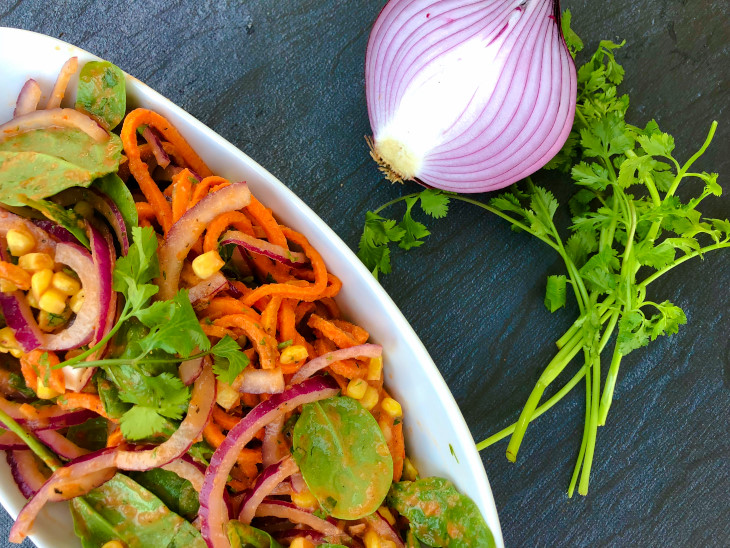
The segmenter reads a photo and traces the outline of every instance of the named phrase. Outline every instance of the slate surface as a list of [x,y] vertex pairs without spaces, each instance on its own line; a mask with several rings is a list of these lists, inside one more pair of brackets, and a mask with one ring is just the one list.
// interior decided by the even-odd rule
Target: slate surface
[[[361,138],[369,132],[363,85],[363,63],[368,31],[383,2],[362,0],[150,1],[142,2],[17,0],[0,2],[0,25],[24,28],[59,37],[107,58],[155,88],[241,148],[297,192],[351,247],[356,248],[364,212],[404,192],[381,181]],[[690,323],[676,336],[658,341],[624,360],[608,425],[600,429],[590,495],[569,500],[565,493],[582,433],[583,391],[578,390],[530,428],[516,465],[506,462],[503,443],[481,453],[498,505],[506,546],[727,546],[730,542],[730,343],[730,254],[724,253],[684,265],[651,288],[657,300],[670,299],[686,309]],[[430,224],[434,234],[422,249],[394,257],[395,270],[382,282],[424,342],[448,382],[477,441],[513,422],[540,372],[553,354],[553,343],[576,317],[575,308],[551,316],[542,305],[545,274],[558,271],[556,256],[538,242],[514,233],[500,220],[458,203],[446,220]],[[703,139],[712,118],[721,121],[715,142],[698,167],[730,176],[730,117],[730,8],[727,0],[642,0],[630,1],[565,0],[574,13],[574,26],[592,51],[600,38],[628,41],[620,56],[628,74],[623,89],[632,99],[629,119],[640,125],[652,117],[676,137],[679,158],[687,158]],[[707,213],[717,218],[730,216],[730,197],[708,200]],[[5,546],[10,519],[2,512],[0,546]],[[565,181],[551,183],[558,194],[565,194]]]

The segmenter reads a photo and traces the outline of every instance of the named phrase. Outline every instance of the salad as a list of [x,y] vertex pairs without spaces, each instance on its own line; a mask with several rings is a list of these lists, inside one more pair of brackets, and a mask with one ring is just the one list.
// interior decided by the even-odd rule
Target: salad
[[491,546],[495,542],[476,505],[443,478],[421,478],[405,454],[402,408],[383,385],[382,347],[369,341],[368,331],[343,317],[334,298],[342,286],[304,236],[280,223],[243,182],[229,181],[213,174],[180,133],[162,115],[146,109],[127,111],[124,73],[109,62],[95,61],[81,66],[75,106],[64,109],[62,101],[79,61],[74,57],[65,64],[42,109],[40,86],[31,78],[20,91],[13,119],[0,126],[0,302],[5,326],[0,331],[0,421],[5,428],[0,438],[19,489],[28,500],[11,531],[10,541],[22,542],[46,502],[70,501],[75,528],[84,547],[185,546],[367,546]]

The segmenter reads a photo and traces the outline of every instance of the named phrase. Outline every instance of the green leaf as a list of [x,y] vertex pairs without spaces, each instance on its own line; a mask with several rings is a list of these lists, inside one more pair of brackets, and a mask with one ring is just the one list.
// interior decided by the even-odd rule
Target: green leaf
[[658,132],[654,132],[650,135],[641,135],[636,138],[642,148],[648,155],[655,156],[661,156],[669,158],[673,158],[671,154],[674,149],[675,145],[673,137],[669,134]]
[[546,292],[544,302],[546,307],[550,312],[554,312],[566,305],[566,275],[552,275],[547,278]]
[[578,268],[581,268],[587,260],[589,255],[595,252],[598,248],[597,235],[593,229],[576,230],[567,240],[565,246],[566,252],[568,256]]
[[117,473],[111,480],[82,497],[73,498],[70,502],[76,534],[81,538],[83,548],[98,548],[111,540],[120,540],[129,548],[147,548],[151,547],[170,548],[205,548],[206,545],[200,534],[189,522],[166,507],[160,499],[125,475]]
[[40,212],[47,218],[65,228],[83,245],[90,250],[90,243],[86,231],[85,220],[72,210],[68,210],[51,201],[39,199],[40,200],[34,200],[23,195],[19,195],[17,199],[26,205]]
[[604,250],[590,257],[586,263],[580,268],[579,272],[581,276],[587,283],[590,290],[600,293],[605,293],[616,288],[618,281],[618,277],[615,273],[620,267],[619,261],[616,257],[616,251],[611,248],[605,248]]
[[581,162],[573,167],[571,171],[573,178],[576,183],[590,188],[596,190],[605,190],[610,184],[609,175],[607,169],[594,162],[589,164],[585,162]]
[[575,59],[576,54],[583,49],[584,45],[580,37],[570,28],[572,15],[569,9],[566,9],[563,13],[561,19],[561,28],[564,39],[571,55]]
[[92,116],[109,131],[118,125],[124,117],[126,110],[126,87],[124,74],[118,67],[107,61],[92,61],[86,63],[80,70],[75,108]]
[[430,234],[425,225],[414,220],[411,215],[411,211],[418,198],[414,197],[405,200],[407,207],[402,220],[398,225],[405,232],[399,243],[399,247],[406,250],[422,245],[424,243],[422,239],[426,237]]
[[117,206],[123,218],[127,229],[127,233],[131,236],[133,228],[138,226],[138,215],[134,199],[127,185],[114,173],[95,180],[94,185],[111,199]]
[[81,424],[69,427],[66,436],[71,441],[80,447],[92,451],[103,449],[106,445],[108,434],[109,423],[104,417],[97,417],[88,420]]
[[236,520],[230,520],[227,524],[227,535],[232,548],[284,548],[266,532],[253,527]]
[[250,361],[237,342],[227,335],[210,349],[214,357],[214,361],[213,370],[219,380],[229,385],[231,385],[239,374],[249,365]]
[[677,334],[680,325],[686,324],[687,320],[685,313],[682,309],[668,301],[665,301],[655,306],[660,313],[651,317],[650,336],[653,342],[658,336]]
[[452,548],[468,548],[477,546],[486,548],[495,547],[494,538],[476,504],[468,497],[459,493],[451,482],[443,478],[431,477],[418,480],[414,482],[406,481],[394,483],[388,493],[387,504],[409,520],[413,532],[420,541],[430,546],[438,546]]
[[366,220],[359,244],[358,258],[377,276],[378,271],[386,274],[391,272],[390,253],[388,246],[391,242],[399,242],[405,234],[404,230],[396,225],[396,220],[386,219],[368,210],[366,214]]
[[131,300],[134,295],[133,309],[140,307],[160,289],[155,285],[144,286],[158,276],[160,272],[157,254],[157,238],[154,231],[151,227],[133,227],[132,232],[133,242],[126,256],[118,258],[115,265],[113,280],[113,289],[124,294],[127,300]]
[[617,338],[617,343],[620,353],[625,356],[634,350],[647,345],[649,341],[649,334],[647,330],[647,321],[643,313],[637,310],[633,310],[625,313],[621,316],[618,326],[619,330]]
[[618,177],[618,183],[620,187],[627,188],[636,184],[643,184],[647,176],[655,167],[657,163],[651,156],[639,156],[625,159],[621,164]]
[[439,219],[443,218],[447,215],[450,199],[449,195],[442,191],[434,189],[426,189],[419,194],[420,204],[423,211],[434,218]]
[[642,240],[635,248],[635,256],[639,264],[651,267],[659,270],[673,261],[676,253],[673,245],[669,242],[665,241],[655,246],[648,240]]
[[113,134],[104,142],[97,142],[81,130],[69,128],[45,128],[23,132],[4,138],[0,144],[0,202],[12,206],[20,206],[24,205],[17,197],[22,194],[33,200],[40,200],[54,195],[70,187],[79,186],[88,187],[94,179],[117,171],[120,163],[122,147],[120,138]]
[[385,438],[373,415],[356,400],[348,397],[335,397],[305,405],[294,428],[292,440],[293,447],[292,454],[298,465],[309,489],[326,511],[335,518],[353,520],[372,514],[382,503],[392,482],[393,463]]
[[155,495],[172,511],[191,521],[197,517],[199,506],[199,496],[190,482],[174,473],[160,468],[157,468],[142,472],[129,472],[130,477],[140,485]]
[[137,405],[129,409],[120,419],[120,425],[121,431],[125,439],[134,441],[145,439],[156,436],[165,429],[168,421],[153,408]]

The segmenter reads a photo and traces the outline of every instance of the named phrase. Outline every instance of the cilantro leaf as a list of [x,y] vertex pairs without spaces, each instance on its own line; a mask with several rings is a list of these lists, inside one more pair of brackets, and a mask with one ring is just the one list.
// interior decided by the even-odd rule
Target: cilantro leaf
[[124,438],[132,441],[146,439],[154,436],[164,431],[167,424],[167,420],[153,409],[148,407],[138,406],[134,406],[123,414],[120,420],[120,427]]
[[546,307],[550,312],[554,312],[566,305],[566,275],[552,275],[547,278],[546,292],[544,302]]
[[403,219],[398,225],[404,232],[403,236],[399,243],[399,247],[406,250],[416,247],[418,247],[424,243],[422,239],[426,237],[430,234],[425,225],[414,220],[411,215],[411,211],[413,207],[418,199],[416,196],[406,199],[407,207]]
[[665,241],[655,246],[651,240],[643,240],[635,247],[635,256],[639,264],[651,267],[658,270],[667,265],[674,260],[676,252],[674,246],[669,242]]
[[214,357],[214,361],[213,370],[219,380],[227,384],[231,385],[239,374],[251,363],[236,341],[227,335],[210,349]]
[[427,214],[436,219],[440,219],[447,216],[450,198],[445,192],[434,189],[426,189],[419,194],[420,204],[423,211]]
[[375,213],[368,211],[362,235],[359,244],[358,257],[373,273],[377,277],[378,271],[386,274],[391,272],[389,243],[399,242],[405,234],[404,230],[396,225],[396,220],[386,219]]
[[156,251],[158,243],[154,230],[150,227],[132,227],[133,242],[127,255],[119,258],[116,262],[114,272],[113,287],[115,291],[119,291],[126,295],[130,288],[134,286],[146,284],[155,278],[159,276],[159,263]]
[[566,9],[563,13],[561,19],[561,30],[565,41],[571,55],[575,59],[576,54],[583,49],[584,45],[580,37],[570,28],[572,15],[569,9]]

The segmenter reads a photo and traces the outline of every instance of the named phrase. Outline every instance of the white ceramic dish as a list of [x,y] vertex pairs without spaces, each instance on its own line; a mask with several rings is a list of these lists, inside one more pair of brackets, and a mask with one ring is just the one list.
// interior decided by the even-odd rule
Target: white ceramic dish
[[[127,86],[129,107],[144,106],[163,114],[177,127],[215,173],[230,179],[247,181],[255,195],[275,212],[283,222],[304,234],[322,255],[329,269],[343,281],[343,288],[337,300],[346,315],[370,331],[373,340],[383,345],[388,387],[403,405],[407,451],[423,474],[447,477],[478,504],[490,527],[500,548],[503,544],[498,517],[488,480],[468,428],[447,386],[423,345],[394,303],[346,245],[323,221],[283,184],[240,150],[184,111],[133,77],[128,76]],[[85,51],[57,39],[23,30],[0,27],[0,121],[10,120],[18,91],[29,77],[36,79],[46,94],[50,91],[61,66],[70,56],[78,56],[81,63],[98,58]],[[62,548],[79,546],[66,505],[59,504],[47,508],[37,521],[31,539],[41,548]],[[14,518],[25,502],[13,482],[3,458],[0,464],[0,502]],[[63,103],[74,101],[72,92]],[[68,86],[75,91],[76,79]]]

